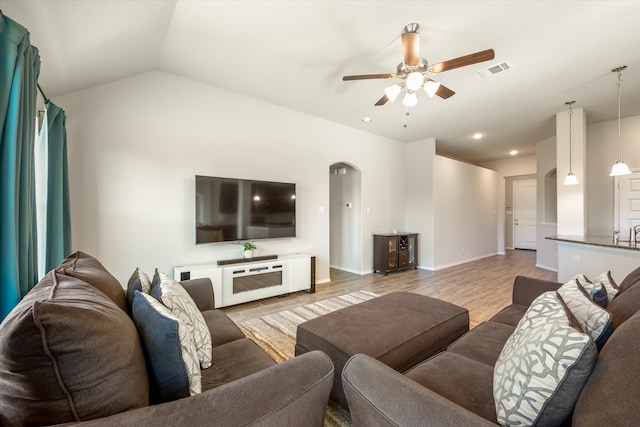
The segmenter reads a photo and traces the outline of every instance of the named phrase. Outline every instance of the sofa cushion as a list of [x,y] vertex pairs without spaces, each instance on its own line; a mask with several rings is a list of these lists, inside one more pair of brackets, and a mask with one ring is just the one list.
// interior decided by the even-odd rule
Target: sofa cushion
[[272,358],[253,341],[247,338],[243,338],[218,346],[213,349],[213,360],[212,367],[202,371],[202,385],[203,391],[209,390],[260,371],[277,364]]
[[493,367],[505,343],[514,331],[515,327],[496,322],[483,322],[468,332],[448,347],[448,351],[458,354]]
[[109,273],[101,263],[93,257],[81,251],[76,251],[61,262],[56,269],[59,273],[69,276],[77,278],[93,286],[103,292],[110,298],[123,310],[127,310],[126,300],[123,288],[115,277]]
[[572,322],[561,300],[553,291],[542,294],[534,301],[506,343],[495,366],[493,381],[493,388],[497,417],[500,424],[507,425],[559,425],[569,417],[583,385],[589,377],[597,358],[597,349],[590,336],[572,327]]
[[143,343],[149,369],[149,374],[151,386],[151,396],[154,403],[170,401],[201,393],[201,388],[200,366],[189,328],[158,301],[149,295],[135,291],[133,302],[133,317]]
[[147,274],[139,268],[137,268],[132,274],[128,282],[126,295],[127,301],[127,306],[131,315],[132,313],[132,306],[135,290],[149,295],[151,288],[151,282]]
[[611,312],[612,316],[612,323],[614,330],[630,318],[637,312],[640,311],[640,285],[633,286],[622,292],[607,306],[607,310]]
[[638,387],[638,378],[640,378],[640,359],[638,355],[640,351],[640,314],[635,314],[618,328],[614,332],[601,351],[598,358],[598,362],[584,387],[576,404],[572,419],[574,425],[579,426],[596,427],[617,425],[622,426],[635,426],[640,425],[640,387]]
[[166,307],[178,318],[184,322],[190,329],[191,334],[201,366],[205,369],[210,368],[212,358],[211,354],[212,348],[212,343],[211,334],[204,319],[202,314],[198,309],[195,303],[186,290],[177,282],[166,275],[166,274],[159,272],[160,284],[158,287],[152,288],[152,296],[159,300]]
[[493,400],[492,388],[493,368],[487,365],[449,351],[445,351],[418,365],[405,373],[407,377],[462,407],[488,420],[496,422],[495,407]]
[[561,286],[557,291],[562,300],[584,332],[588,333],[593,339],[600,350],[612,332],[611,314],[599,305],[594,302],[581,286],[577,280],[573,279]]
[[149,386],[144,356],[135,326],[127,314],[102,292],[77,278],[59,274],[54,270],[45,276],[10,313],[0,326],[0,424],[4,426],[25,425],[46,425],[97,418],[149,405]]
[[202,312],[203,317],[211,334],[212,342],[213,347],[219,346],[235,340],[245,338],[244,334],[234,321],[230,319],[224,311],[215,309],[213,310],[207,310]]
[[619,292],[624,292],[640,281],[640,266],[627,275],[618,286]]
[[490,319],[490,322],[496,322],[515,327],[521,319],[529,307],[527,306],[515,304],[511,304],[500,311]]

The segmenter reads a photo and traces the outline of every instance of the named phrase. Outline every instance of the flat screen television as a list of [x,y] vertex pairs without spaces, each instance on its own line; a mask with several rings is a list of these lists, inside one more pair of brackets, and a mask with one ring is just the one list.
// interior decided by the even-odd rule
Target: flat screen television
[[294,183],[286,183],[195,175],[195,218],[196,244],[287,237],[296,237],[296,189]]

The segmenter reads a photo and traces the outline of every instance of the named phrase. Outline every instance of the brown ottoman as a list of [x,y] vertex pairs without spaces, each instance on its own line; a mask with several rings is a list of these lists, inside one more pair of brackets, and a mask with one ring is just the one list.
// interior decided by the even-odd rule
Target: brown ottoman
[[335,367],[334,382],[331,394],[332,399],[348,409],[347,401],[342,387],[341,378],[342,370],[347,360],[354,354],[363,353],[375,358],[399,372],[403,372],[424,360],[441,351],[469,330],[469,321],[468,310],[442,300],[407,292],[395,292],[360,303],[316,318],[300,324],[297,328],[295,354],[299,355],[314,350],[321,350],[329,356]]

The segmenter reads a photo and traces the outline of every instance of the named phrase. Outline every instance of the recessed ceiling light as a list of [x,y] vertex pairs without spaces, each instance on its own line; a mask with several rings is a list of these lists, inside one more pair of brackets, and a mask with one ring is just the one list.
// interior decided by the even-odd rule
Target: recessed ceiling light
[[481,133],[475,133],[474,135],[473,133],[473,138],[477,140],[482,138],[483,136],[483,134]]
[[515,155],[519,153],[518,152],[517,150],[511,150],[510,153],[511,155]]
[[362,120],[362,122],[366,123],[371,122],[371,118],[369,117],[364,117],[360,120]]

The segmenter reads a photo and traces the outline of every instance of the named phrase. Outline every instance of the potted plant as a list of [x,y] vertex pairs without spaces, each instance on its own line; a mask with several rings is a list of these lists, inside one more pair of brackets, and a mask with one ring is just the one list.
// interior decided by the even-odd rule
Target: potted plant
[[241,243],[244,249],[244,257],[247,258],[252,258],[253,254],[253,250],[257,248],[255,244],[251,242],[247,241]]

